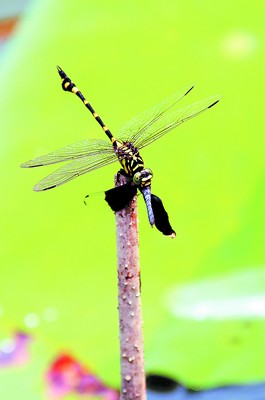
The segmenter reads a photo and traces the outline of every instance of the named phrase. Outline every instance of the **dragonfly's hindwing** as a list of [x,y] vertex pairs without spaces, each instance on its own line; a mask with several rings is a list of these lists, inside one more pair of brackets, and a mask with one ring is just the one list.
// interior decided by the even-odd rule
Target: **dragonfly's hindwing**
[[125,141],[130,140],[133,144],[139,136],[143,136],[151,130],[151,126],[157,121],[165,114],[179,101],[184,97],[193,89],[194,85],[186,85],[177,92],[155,105],[135,116],[125,123],[119,130],[117,136],[121,139]]

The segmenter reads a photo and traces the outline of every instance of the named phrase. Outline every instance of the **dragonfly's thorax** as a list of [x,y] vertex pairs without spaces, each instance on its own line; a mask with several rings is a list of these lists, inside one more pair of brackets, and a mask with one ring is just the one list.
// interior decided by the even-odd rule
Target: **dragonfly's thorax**
[[138,149],[135,147],[129,142],[124,142],[114,139],[113,144],[114,150],[117,156],[119,161],[127,175],[131,177],[132,177],[138,172],[142,171],[144,168],[144,163],[142,158],[139,153]]

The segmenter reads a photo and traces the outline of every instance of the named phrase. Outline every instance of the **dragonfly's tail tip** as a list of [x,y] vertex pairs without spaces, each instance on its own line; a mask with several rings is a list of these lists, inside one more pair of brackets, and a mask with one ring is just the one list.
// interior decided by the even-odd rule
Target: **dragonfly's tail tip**
[[59,74],[62,79],[63,79],[67,76],[66,75],[65,73],[59,65],[56,66],[56,67]]

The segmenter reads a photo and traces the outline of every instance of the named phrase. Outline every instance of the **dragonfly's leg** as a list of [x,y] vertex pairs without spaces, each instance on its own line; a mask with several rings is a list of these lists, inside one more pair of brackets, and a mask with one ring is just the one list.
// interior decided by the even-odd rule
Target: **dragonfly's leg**
[[129,181],[128,173],[127,175],[125,171],[122,167],[118,172],[117,174],[120,174],[128,178]]

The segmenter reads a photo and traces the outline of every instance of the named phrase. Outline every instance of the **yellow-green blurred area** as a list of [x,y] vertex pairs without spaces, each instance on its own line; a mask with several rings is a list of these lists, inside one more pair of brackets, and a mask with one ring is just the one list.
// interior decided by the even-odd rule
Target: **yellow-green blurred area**
[[86,194],[113,188],[114,175],[119,168],[118,162],[83,176],[53,190],[36,194],[31,188],[57,166],[27,170],[19,168],[21,163],[82,139],[103,137],[104,133],[88,112],[74,96],[62,91],[56,65],[60,65],[78,86],[113,133],[127,120],[188,84],[195,83],[195,88],[186,98],[182,105],[219,93],[223,98],[215,107],[181,126],[141,151],[146,166],[153,170],[152,192],[161,197],[177,235],[173,241],[149,226],[143,199],[139,197],[139,226],[146,371],[168,375],[188,385],[202,388],[264,380],[265,335],[264,208],[265,161],[264,152],[264,1],[218,2],[194,0],[188,1],[106,1],[32,0],[0,54],[1,218],[0,340],[6,338],[17,328],[33,334],[31,361],[24,368],[0,370],[0,397],[5,400],[44,399],[43,376],[52,358],[60,351],[69,351],[88,365],[108,384],[119,387],[119,362],[115,220],[113,213],[100,196],[92,196],[85,207],[83,200]]

